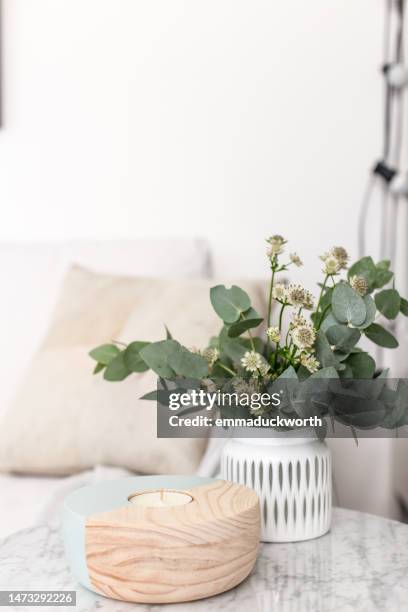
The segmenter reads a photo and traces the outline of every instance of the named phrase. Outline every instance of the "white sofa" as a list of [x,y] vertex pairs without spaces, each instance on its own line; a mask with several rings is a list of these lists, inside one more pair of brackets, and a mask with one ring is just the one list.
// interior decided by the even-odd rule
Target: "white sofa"
[[[8,408],[27,367],[46,332],[65,272],[74,263],[102,272],[126,275],[196,278],[208,277],[211,273],[209,254],[205,243],[198,239],[145,239],[134,241],[119,241],[21,244],[11,243],[0,244],[0,275],[3,287],[3,298],[0,302],[0,333],[3,345],[8,351],[1,351],[0,420]],[[0,473],[0,537],[30,525],[39,518],[49,502],[64,486],[61,478],[37,477],[27,477]]]
[[[218,272],[212,269],[209,249],[202,240],[160,240],[113,241],[88,243],[78,242],[59,244],[0,244],[0,273],[3,285],[3,295],[0,301],[0,328],[3,349],[0,354],[2,381],[0,388],[0,419],[10,402],[25,369],[33,355],[47,327],[65,270],[72,263],[82,264],[98,271],[132,275],[159,276],[207,277]],[[399,519],[397,497],[404,497],[408,484],[402,464],[406,455],[405,441],[401,441],[397,449],[393,440],[364,440],[357,449],[352,440],[330,440],[334,458],[335,501],[340,505]],[[58,478],[16,476],[8,474],[0,474],[0,537],[27,526],[39,519],[47,501],[61,490],[62,479]],[[213,467],[214,457],[219,451],[217,446],[205,459],[206,465],[202,466],[201,473]]]

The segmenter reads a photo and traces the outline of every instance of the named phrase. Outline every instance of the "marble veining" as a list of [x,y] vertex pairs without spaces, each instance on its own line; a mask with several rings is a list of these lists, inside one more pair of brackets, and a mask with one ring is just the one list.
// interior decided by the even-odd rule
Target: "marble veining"
[[[251,610],[251,612],[402,612],[408,610],[408,526],[392,521],[361,513],[335,508],[331,530],[327,535],[311,541],[288,544],[263,544],[254,571],[246,581],[236,588],[219,596],[191,603],[155,606],[128,604],[98,596],[79,586],[70,575],[65,559],[59,531],[45,526],[23,530],[0,541],[0,590],[62,589],[77,591],[77,607],[47,607],[46,610],[86,612],[100,611],[119,612],[158,612],[167,609],[172,612],[235,612]],[[13,610],[27,611],[28,607],[14,607]]]

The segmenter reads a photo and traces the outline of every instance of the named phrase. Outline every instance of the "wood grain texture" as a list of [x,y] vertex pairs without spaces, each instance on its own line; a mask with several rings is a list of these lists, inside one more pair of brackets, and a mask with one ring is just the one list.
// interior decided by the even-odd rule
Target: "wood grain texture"
[[112,598],[139,603],[167,603],[193,600],[214,595],[234,587],[247,577],[255,563],[260,535],[260,515],[258,498],[255,492],[245,487],[227,481],[217,480],[210,484],[184,490],[194,498],[190,504],[169,508],[141,508],[129,503],[118,509],[89,517],[86,522],[86,559],[91,583],[97,591]]

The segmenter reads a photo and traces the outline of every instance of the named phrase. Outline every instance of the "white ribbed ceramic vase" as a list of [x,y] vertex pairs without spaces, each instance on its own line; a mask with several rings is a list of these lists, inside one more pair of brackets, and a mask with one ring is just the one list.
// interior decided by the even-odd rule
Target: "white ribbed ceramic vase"
[[275,437],[247,438],[235,437],[228,441],[224,448],[221,461],[222,478],[253,488],[258,493],[260,500],[262,532],[261,539],[265,542],[286,542],[306,540],[321,536],[329,530],[331,522],[331,456],[327,445],[314,437],[300,438],[277,433]]

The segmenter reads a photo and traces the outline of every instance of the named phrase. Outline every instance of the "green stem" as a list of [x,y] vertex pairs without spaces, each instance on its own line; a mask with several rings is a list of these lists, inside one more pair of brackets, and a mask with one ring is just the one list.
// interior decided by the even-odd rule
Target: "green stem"
[[287,303],[283,303],[281,309],[279,317],[279,323],[278,327],[280,332],[282,328],[282,324],[283,314],[284,310],[287,305]]
[[[252,335],[250,330],[247,330],[248,332],[250,343],[251,347],[254,352],[256,352],[255,347],[255,346]],[[246,320],[244,315],[242,312],[240,316],[241,318],[241,320]]]
[[291,359],[294,359],[296,355],[297,351],[297,348],[294,344],[292,351],[291,356],[290,354]]
[[[270,327],[271,325],[271,320],[272,300],[272,296],[274,284],[275,272],[275,265],[273,261],[272,263],[272,273],[269,292],[268,307],[267,326]],[[269,341],[268,339],[268,343],[269,345]]]
[[278,352],[279,344],[277,344],[275,348],[275,351],[273,355],[273,368],[276,369],[277,365],[278,356]]
[[235,371],[234,371],[224,364],[220,362],[218,362],[218,365],[223,369],[232,375],[232,376],[236,376],[237,375]]
[[331,304],[328,304],[323,311],[321,317],[317,326],[316,329],[319,330],[324,320],[325,315],[329,308],[330,308]]
[[[273,288],[274,281],[275,271],[273,268],[272,275],[270,284],[269,295],[268,303],[267,324],[267,329],[270,327],[271,323],[272,296]],[[271,344],[271,340],[268,335],[267,337],[266,354],[269,355],[270,353]]]
[[318,313],[320,306],[321,301],[325,290],[327,281],[330,275],[327,274],[325,277],[320,293],[316,309],[316,313]]
[[[279,327],[279,332],[281,332],[282,326],[283,314],[284,310],[287,305],[286,303],[283,303],[281,307],[281,308],[279,316],[279,322],[278,329]],[[280,346],[280,342],[277,342],[275,347],[274,360],[274,367],[276,368],[277,363],[278,351],[278,350]]]
[[256,352],[255,346],[252,335],[249,329],[248,331],[249,338],[251,346],[251,347],[254,352]]

